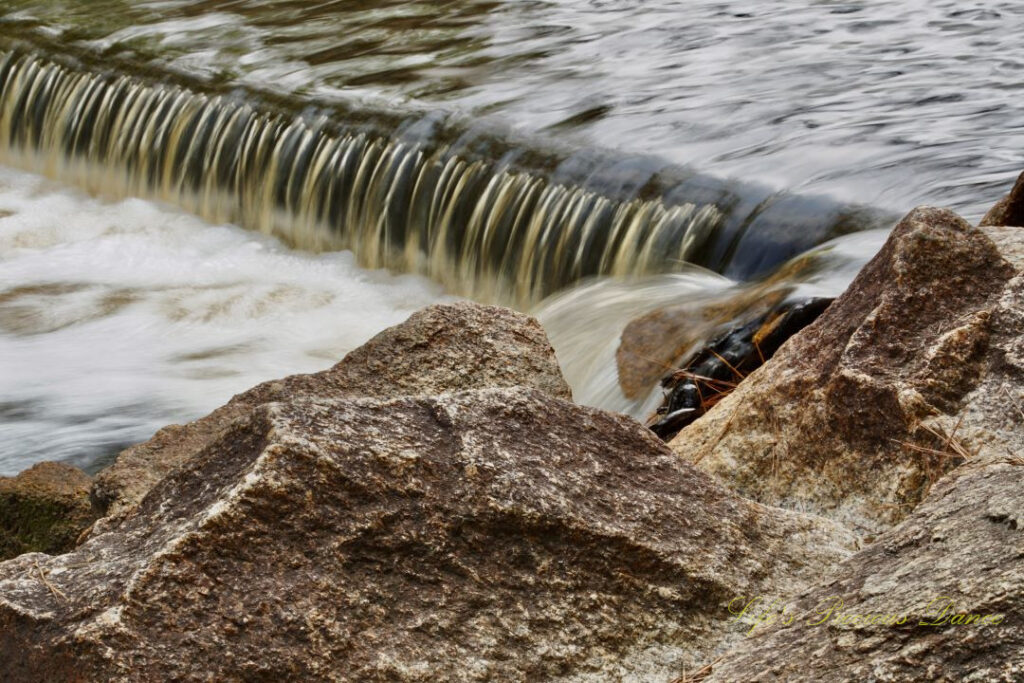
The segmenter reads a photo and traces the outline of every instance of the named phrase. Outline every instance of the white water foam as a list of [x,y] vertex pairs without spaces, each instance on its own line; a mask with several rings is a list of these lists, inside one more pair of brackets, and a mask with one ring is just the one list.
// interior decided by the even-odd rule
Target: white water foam
[[446,298],[438,286],[424,278],[358,269],[350,252],[315,255],[290,250],[274,240],[230,225],[214,226],[172,208],[137,199],[110,202],[91,198],[36,176],[0,167],[0,475],[10,475],[40,460],[63,460],[94,471],[125,445],[147,439],[161,426],[197,418],[261,381],[329,367],[381,329],[401,321],[418,308]]

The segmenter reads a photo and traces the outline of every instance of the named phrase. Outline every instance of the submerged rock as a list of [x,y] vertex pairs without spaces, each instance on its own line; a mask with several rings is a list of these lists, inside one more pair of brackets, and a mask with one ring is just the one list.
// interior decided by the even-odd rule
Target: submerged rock
[[392,400],[298,400],[257,406],[155,487],[133,513],[65,556],[28,555],[0,565],[0,652],[9,680],[243,679],[248,680],[667,680],[741,636],[725,607],[736,595],[762,591],[790,595],[849,553],[854,537],[823,519],[764,507],[737,497],[676,456],[647,430],[628,418],[580,407],[532,388],[504,388]]
[[88,475],[74,467],[63,463],[42,462],[11,478],[0,478],[0,561],[28,552],[39,552],[53,554],[65,552],[73,548],[77,538],[98,516],[91,503],[89,495],[91,480]]
[[790,290],[771,278],[769,282],[753,286],[741,293],[730,290],[720,301],[699,299],[655,310],[631,321],[623,331],[616,354],[616,367],[620,386],[626,398],[635,399],[646,397],[671,370],[678,367],[687,354],[722,327],[738,319],[756,318],[782,302]]
[[777,355],[672,442],[673,449],[746,496],[762,502],[826,515],[865,533],[876,533],[901,520],[922,500],[933,483],[966,460],[982,443],[991,441],[995,422],[1015,418],[1005,409],[993,409],[989,395],[998,392],[1023,340],[1019,332],[999,327],[1024,305],[1014,292],[1021,239],[1014,235],[997,247],[998,231],[975,229],[949,211],[924,208],[913,211],[894,230],[885,246],[819,320],[791,339]]
[[484,387],[529,386],[562,398],[571,398],[571,392],[560,371],[554,352],[542,328],[534,319],[507,309],[465,302],[424,308],[400,325],[385,330],[326,371],[308,375],[298,375],[260,385],[237,396],[210,415],[183,426],[173,425],[159,431],[151,440],[122,451],[113,465],[97,475],[93,495],[109,515],[116,516],[131,510],[160,479],[218,438],[234,421],[248,414],[255,405],[304,397],[334,398],[360,396],[386,398],[408,395],[428,395]]
[[676,304],[654,310],[630,321],[623,330],[616,353],[616,366],[620,388],[628,399],[646,398],[671,369],[678,368],[695,348],[737,321],[749,321],[768,315],[794,293],[794,283],[810,277],[821,266],[813,254],[805,254],[789,261],[764,280],[739,287],[729,287],[717,293],[703,293]]

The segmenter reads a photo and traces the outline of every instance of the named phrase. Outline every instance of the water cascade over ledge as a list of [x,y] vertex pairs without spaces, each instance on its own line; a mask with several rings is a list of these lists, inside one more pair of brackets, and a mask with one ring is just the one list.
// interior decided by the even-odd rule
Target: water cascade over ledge
[[262,98],[258,93],[214,92],[168,79],[113,73],[75,61],[40,56],[16,47],[0,52],[0,159],[107,196],[135,195],[173,203],[214,222],[229,222],[278,236],[297,248],[316,250],[352,249],[363,266],[429,275],[460,295],[526,307],[574,283],[597,275],[630,278],[675,272],[689,262],[740,280],[764,274],[790,258],[838,235],[888,225],[889,217],[861,207],[843,206],[824,198],[777,194],[766,188],[724,181],[649,157],[631,157],[599,150],[576,152],[537,150],[435,115],[416,115],[400,121],[353,115],[328,107],[298,109]]

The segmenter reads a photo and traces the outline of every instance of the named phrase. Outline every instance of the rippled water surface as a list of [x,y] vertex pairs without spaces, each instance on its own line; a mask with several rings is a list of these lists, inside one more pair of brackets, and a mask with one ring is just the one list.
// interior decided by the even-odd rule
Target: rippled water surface
[[[62,68],[102,69],[193,86],[198,78],[233,102],[283,102],[285,112],[357,111],[384,127],[380,145],[405,145],[420,123],[456,121],[438,154],[447,166],[433,175],[438,192],[430,205],[445,226],[462,211],[481,226],[514,196],[529,209],[535,187],[547,187],[554,207],[531,234],[555,240],[558,226],[598,205],[631,235],[644,230],[642,202],[739,202],[735,225],[752,226],[771,189],[749,192],[750,183],[799,194],[793,213],[775,213],[773,234],[735,232],[769,253],[780,235],[801,249],[839,235],[799,273],[772,285],[806,295],[836,295],[883,242],[887,230],[841,231],[801,242],[795,238],[835,206],[802,199],[817,194],[901,214],[921,202],[953,207],[974,220],[1005,192],[1020,169],[1024,137],[1022,85],[1024,3],[934,0],[774,0],[770,2],[546,0],[397,2],[393,0],[0,0],[0,39],[28,53],[61,57]],[[169,206],[111,192],[104,179],[127,171],[64,163],[59,135],[49,139],[51,155],[23,165],[53,177],[76,178],[98,198],[35,175],[0,167],[0,476],[39,460],[64,460],[95,469],[126,444],[146,439],[161,425],[196,418],[259,381],[328,367],[354,346],[420,307],[448,296],[434,280],[361,269],[350,251],[310,254],[222,221],[237,220],[229,210],[199,218]],[[557,294],[532,309],[545,322],[578,401],[644,416],[657,394],[626,401],[618,388],[614,359],[620,333],[630,320],[661,305],[703,306],[750,296],[759,286],[680,263],[677,272],[625,281],[603,278]],[[504,173],[502,162],[516,154],[533,162],[513,194],[481,189],[486,180],[463,180],[482,168]],[[645,183],[663,168],[695,168],[699,176],[679,175],[696,197],[660,197]],[[443,154],[476,144],[478,128],[497,141],[475,165]],[[391,197],[383,180],[404,175],[366,172],[370,202]],[[12,104],[0,118],[30,128],[44,117]],[[470,212],[458,191],[474,185],[495,203]],[[525,256],[540,269],[553,265],[542,241],[525,241],[539,253]],[[434,154],[409,145],[401,149],[418,163]],[[376,232],[394,216],[382,209],[369,224]],[[64,121],[89,124],[68,107]],[[288,165],[301,168],[293,139]],[[116,148],[89,161],[120,158]],[[12,165],[24,158],[7,149]],[[173,193],[146,194],[171,201]]]
[[7,0],[2,3],[2,32],[46,35],[63,44],[203,76],[216,82],[241,83],[316,100],[335,98],[373,102],[377,106],[444,109],[496,120],[523,131],[556,135],[562,141],[656,154],[703,170],[900,210],[921,203],[949,205],[976,219],[1001,193],[1019,166],[1024,137],[1019,29],[1024,25],[1024,4],[1004,1],[892,0],[830,1],[783,0],[737,4],[703,0],[626,2],[583,0],[497,2],[478,0],[415,2],[335,0],[164,0],[148,2],[56,0]]

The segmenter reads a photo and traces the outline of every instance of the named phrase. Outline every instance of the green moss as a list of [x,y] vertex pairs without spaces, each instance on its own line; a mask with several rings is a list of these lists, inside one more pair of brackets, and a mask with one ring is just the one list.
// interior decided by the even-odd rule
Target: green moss
[[88,506],[79,501],[74,501],[70,504],[28,496],[7,493],[0,495],[0,559],[8,559],[27,552],[40,552],[55,554],[66,552],[73,548],[78,536],[95,518]]

